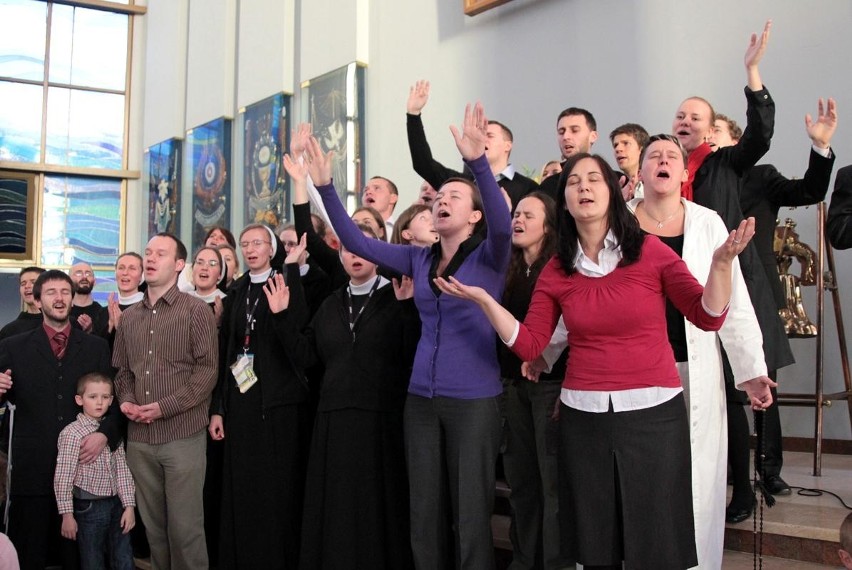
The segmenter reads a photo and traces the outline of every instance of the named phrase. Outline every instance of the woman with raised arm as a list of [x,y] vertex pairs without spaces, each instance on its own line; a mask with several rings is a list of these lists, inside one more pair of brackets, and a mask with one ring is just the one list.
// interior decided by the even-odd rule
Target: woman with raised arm
[[[234,283],[225,300],[220,337],[220,367],[219,382],[213,395],[209,433],[213,440],[224,440],[223,481],[219,550],[219,568],[296,568],[298,563],[306,440],[308,387],[302,369],[294,365],[284,347],[284,326],[268,296],[270,279],[281,274],[284,257],[283,246],[270,228],[260,223],[243,228],[238,241],[248,271]],[[301,327],[307,322],[307,311],[300,302],[290,317]],[[299,281],[298,263],[286,266],[287,281]]]
[[[535,360],[546,346],[561,314],[567,328],[571,363],[567,369],[560,398],[559,486],[564,553],[589,568],[631,568],[682,569],[697,564],[691,497],[689,430],[682,390],[666,331],[665,301],[668,297],[689,320],[704,330],[717,330],[724,321],[731,292],[732,261],[754,234],[753,220],[741,224],[715,252],[705,288],[696,281],[680,258],[653,236],[643,236],[637,222],[626,207],[616,176],[603,158],[580,153],[568,160],[559,179],[563,190],[558,202],[560,238],[556,255],[541,272],[523,325],[483,289],[463,284],[461,278],[436,279],[441,291],[477,302],[502,339],[523,361]],[[766,406],[770,390],[763,385],[753,394],[755,405]]]
[[[434,224],[441,240],[429,248],[390,244],[365,237],[346,214],[331,182],[331,162],[312,137],[306,156],[310,174],[319,191],[338,237],[348,251],[413,279],[422,326],[404,412],[406,451],[411,493],[411,544],[417,568],[494,568],[494,555],[491,522],[495,485],[495,466],[501,438],[499,397],[502,392],[493,331],[484,315],[469,303],[444,294],[433,285],[434,277],[453,275],[484,288],[491,296],[501,296],[510,254],[511,237],[509,212],[484,155],[487,121],[481,104],[466,108],[462,133],[451,127],[459,151],[475,176],[476,184],[460,179],[449,180],[441,187],[433,207]],[[448,492],[452,511],[452,526],[456,535],[455,562],[447,562],[448,515],[443,510]],[[487,237],[479,230],[488,219]]]
[[[666,302],[666,319],[669,339],[683,386],[689,420],[692,463],[693,506],[699,567],[710,569],[721,568],[726,512],[727,431],[725,386],[719,341],[727,352],[735,381],[774,385],[768,377],[762,346],[763,340],[737,259],[733,261],[732,302],[725,321],[717,333],[702,331],[687,321],[670,302]],[[654,135],[644,149],[640,161],[640,175],[644,188],[644,198],[633,199],[628,206],[635,214],[643,231],[656,236],[682,258],[695,278],[705,282],[710,268],[714,249],[726,241],[728,234],[723,222],[715,212],[681,198],[680,184],[688,175],[686,168],[687,156],[678,139],[670,135]]]
[[[342,248],[340,256],[350,282],[327,297],[304,332],[289,322],[289,308],[305,300],[304,292],[294,291],[303,285],[298,281],[287,287],[277,278],[272,293],[280,297],[285,308],[281,313],[288,330],[283,337],[289,354],[298,366],[309,367],[321,363],[324,371],[309,457],[305,495],[300,570],[361,568],[403,570],[413,567],[409,531],[408,486],[405,463],[402,416],[419,327],[410,279],[395,290],[387,280],[376,273],[376,265]],[[360,223],[358,229],[371,239],[379,239],[374,229]],[[305,248],[305,235],[288,255],[288,260]],[[294,172],[292,163],[286,163],[293,179],[306,176],[306,171]]]

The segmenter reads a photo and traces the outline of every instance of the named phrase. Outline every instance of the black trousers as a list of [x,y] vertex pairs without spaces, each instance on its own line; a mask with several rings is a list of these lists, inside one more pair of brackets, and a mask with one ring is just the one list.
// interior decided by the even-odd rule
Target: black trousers
[[77,570],[79,566],[78,551],[76,542],[63,538],[60,533],[61,521],[54,495],[25,496],[13,494],[10,499],[10,514],[8,534],[17,551],[21,570],[43,570],[49,564],[61,564],[63,570]]

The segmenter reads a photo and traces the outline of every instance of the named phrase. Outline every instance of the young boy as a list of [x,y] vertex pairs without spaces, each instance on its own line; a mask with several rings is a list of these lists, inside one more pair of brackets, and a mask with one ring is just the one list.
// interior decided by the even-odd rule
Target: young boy
[[78,541],[82,568],[101,569],[106,567],[106,555],[109,554],[110,567],[115,570],[133,570],[135,566],[128,532],[135,526],[135,485],[126,463],[124,447],[120,444],[113,453],[107,445],[93,462],[85,464],[79,462],[80,443],[85,436],[97,430],[100,421],[109,409],[113,396],[112,380],[99,372],[82,375],[77,384],[76,402],[84,411],[60,433],[58,441],[58,457],[54,480],[54,489],[59,513],[62,517],[61,532],[63,537]]

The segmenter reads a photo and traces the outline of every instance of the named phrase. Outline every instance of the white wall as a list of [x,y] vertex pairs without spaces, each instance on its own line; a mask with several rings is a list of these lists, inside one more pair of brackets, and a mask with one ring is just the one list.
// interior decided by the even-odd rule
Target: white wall
[[[293,56],[296,84],[356,60],[367,63],[365,172],[394,178],[402,193],[401,204],[412,201],[420,181],[411,169],[406,143],[405,104],[409,86],[422,77],[432,81],[432,99],[422,115],[435,155],[449,164],[460,164],[446,125],[460,121],[465,101],[482,100],[489,116],[510,125],[515,135],[514,165],[538,170],[546,160],[560,156],[554,141],[556,115],[567,106],[586,107],[595,114],[602,137],[594,150],[611,158],[607,134],[622,122],[640,122],[652,133],[669,131],[676,106],[693,93],[707,97],[718,110],[742,121],[745,113],[743,55],[750,32],[760,32],[766,17],[774,20],[773,34],[760,71],[777,104],[776,134],[767,160],[788,176],[802,176],[810,150],[802,121],[805,112],[815,113],[817,97],[835,96],[842,122],[833,142],[838,167],[852,162],[852,131],[846,118],[852,115],[852,80],[847,59],[852,52],[852,4],[844,0],[825,0],[815,5],[795,0],[714,1],[682,0],[517,0],[471,19],[462,14],[462,0],[419,2],[392,0],[295,0],[295,17],[300,27]],[[227,58],[217,56],[218,68],[211,64],[203,75],[189,73],[187,127],[215,118],[227,104],[222,85],[234,71]],[[258,16],[248,11],[260,0],[207,0],[197,12],[192,1],[188,26],[191,39],[201,21],[218,25],[210,42],[228,42],[227,27],[238,28],[229,8],[238,1],[240,22]],[[796,339],[792,344],[799,363],[780,372],[784,392],[812,391],[815,342]],[[241,83],[289,60],[287,38],[261,25],[271,60],[240,59],[237,74]],[[180,51],[180,38],[161,38],[175,31],[176,23],[152,16],[175,0],[150,0],[148,43],[162,41]],[[155,125],[174,122],[174,110],[160,98],[165,118],[146,100],[145,145],[173,136]],[[786,435],[811,437],[814,428],[811,410],[785,407],[781,412]],[[826,329],[826,390],[839,391],[842,385],[836,336],[830,325]],[[852,252],[838,252],[837,260],[844,307],[852,330]],[[826,411],[826,437],[850,439],[850,427],[845,405],[836,405]],[[180,97],[180,77],[169,75],[148,61],[146,87],[154,83]],[[815,247],[815,214],[812,208],[780,213],[797,219],[802,238]],[[240,106],[261,92],[238,87]],[[812,317],[815,292],[810,287],[805,292]],[[267,7],[270,20],[280,17],[280,12]],[[206,45],[217,55],[222,46]],[[217,115],[198,111],[214,107]],[[179,18],[181,1],[173,8]],[[246,33],[240,23],[241,42]]]

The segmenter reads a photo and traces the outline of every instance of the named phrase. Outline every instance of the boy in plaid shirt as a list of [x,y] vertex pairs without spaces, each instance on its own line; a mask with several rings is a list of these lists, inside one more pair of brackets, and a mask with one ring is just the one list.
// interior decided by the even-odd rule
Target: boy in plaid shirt
[[79,378],[75,400],[83,409],[75,421],[61,431],[58,441],[58,457],[54,480],[54,488],[59,513],[62,517],[61,535],[78,542],[82,567],[88,570],[106,568],[106,555],[109,554],[110,567],[114,570],[131,570],[135,568],[130,540],[128,533],[135,526],[135,484],[126,463],[124,447],[120,444],[113,453],[107,445],[95,460],[87,464],[78,462],[81,439],[98,429],[99,423],[109,408],[113,397],[113,385],[111,379],[100,373],[89,373]]

